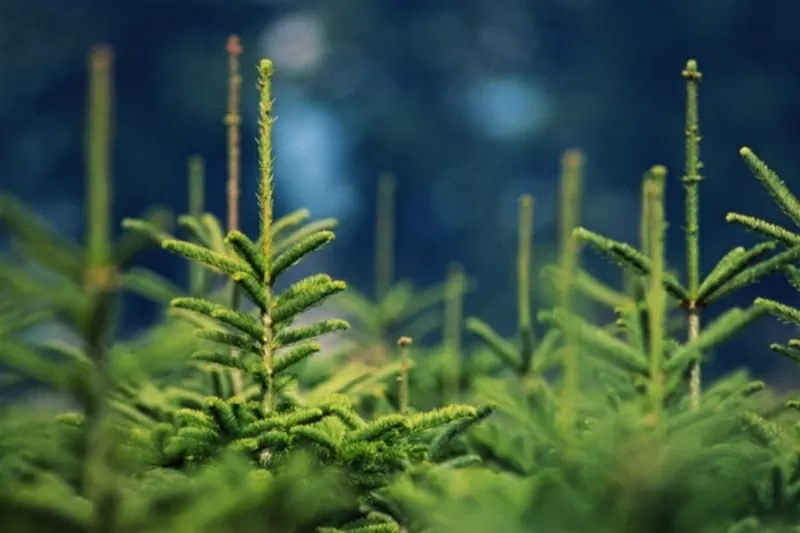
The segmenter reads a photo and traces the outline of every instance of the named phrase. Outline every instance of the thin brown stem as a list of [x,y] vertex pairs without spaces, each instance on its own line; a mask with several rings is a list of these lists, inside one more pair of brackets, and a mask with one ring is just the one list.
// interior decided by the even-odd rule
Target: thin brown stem
[[241,76],[239,72],[239,55],[243,52],[238,35],[233,35],[229,37],[226,49],[228,53],[229,77],[229,86],[227,112],[224,121],[227,128],[227,148],[228,156],[227,225],[229,231],[239,230],[239,209],[241,154],[240,145],[240,126],[241,122],[240,109]]
[[[240,146],[240,126],[241,122],[240,107],[241,77],[239,71],[239,55],[243,52],[238,35],[230,35],[226,48],[229,59],[229,83],[228,106],[225,122],[227,129],[228,172],[227,191],[227,224],[229,232],[239,230],[239,212],[241,153]],[[240,395],[244,389],[242,372],[234,368],[231,372],[233,395]],[[232,309],[236,310],[239,306],[239,297],[237,283],[230,283],[230,304]],[[238,357],[238,350],[232,347],[231,352],[232,357]]]
[[[697,363],[692,365],[690,372],[690,404],[693,410],[699,408],[700,404],[702,389],[701,367]],[[694,306],[688,310],[688,338],[687,342],[691,342],[699,336],[700,330],[700,317],[699,310]]]
[[408,414],[409,395],[409,371],[408,350],[412,343],[412,338],[403,336],[399,338],[397,342],[401,350],[401,372],[398,379],[400,387],[399,397],[400,409],[401,414],[406,415]]

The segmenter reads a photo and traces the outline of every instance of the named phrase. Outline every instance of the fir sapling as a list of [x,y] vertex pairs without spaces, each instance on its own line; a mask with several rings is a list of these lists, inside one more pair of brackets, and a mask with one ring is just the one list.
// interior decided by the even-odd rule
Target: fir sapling
[[[663,275],[662,284],[667,293],[689,314],[689,333],[686,344],[670,355],[663,370],[676,371],[688,364],[690,375],[690,405],[696,409],[699,405],[700,384],[699,359],[703,353],[727,339],[745,325],[759,317],[763,313],[756,307],[745,310],[733,308],[709,324],[707,334],[699,332],[699,310],[746,285],[756,282],[770,274],[779,271],[797,259],[797,251],[793,250],[762,260],[764,256],[774,249],[774,244],[767,242],[749,249],[737,248],[725,255],[704,279],[700,279],[697,266],[699,261],[697,217],[699,170],[701,166],[698,154],[699,130],[697,115],[697,85],[701,77],[695,61],[689,59],[683,73],[687,83],[686,176],[684,180],[686,194],[688,287],[684,285],[669,269]],[[583,228],[577,228],[576,236],[636,276],[652,276],[653,265],[645,250],[640,251],[625,243],[606,238]]]

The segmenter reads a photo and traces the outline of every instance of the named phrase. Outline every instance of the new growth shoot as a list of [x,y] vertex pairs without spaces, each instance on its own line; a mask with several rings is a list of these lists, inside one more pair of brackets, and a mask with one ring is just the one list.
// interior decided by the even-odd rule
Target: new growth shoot
[[266,411],[272,410],[274,395],[273,371],[274,365],[273,340],[273,323],[271,315],[272,295],[272,281],[271,277],[272,259],[273,188],[272,129],[274,121],[271,79],[273,72],[273,64],[269,59],[262,59],[258,67],[258,87],[260,96],[258,125],[259,131],[259,161],[260,167],[259,206],[261,225],[261,244],[264,263],[264,272],[262,283],[264,294],[265,307],[261,313],[261,320],[264,332],[262,341],[263,361],[267,375],[267,396],[264,400]]

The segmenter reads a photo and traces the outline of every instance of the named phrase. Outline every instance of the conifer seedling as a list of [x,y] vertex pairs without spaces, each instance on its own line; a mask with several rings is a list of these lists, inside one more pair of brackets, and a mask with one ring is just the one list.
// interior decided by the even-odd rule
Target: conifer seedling
[[[695,60],[689,60],[682,73],[687,82],[686,139],[686,169],[683,181],[686,191],[686,203],[687,285],[679,281],[677,277],[667,272],[661,274],[662,284],[669,295],[678,302],[688,315],[689,323],[686,343],[669,354],[662,370],[668,372],[682,371],[688,364],[690,368],[691,406],[696,409],[701,401],[699,359],[700,355],[722,342],[761,315],[764,311],[757,306],[746,309],[733,308],[718,318],[701,333],[699,329],[699,314],[701,310],[741,287],[755,282],[795,261],[800,250],[790,250],[762,260],[776,246],[771,242],[765,242],[750,249],[736,248],[724,256],[702,281],[699,272],[698,185],[701,179],[699,153],[698,85],[702,76]],[[584,228],[577,228],[575,235],[624,268],[637,275],[650,277],[657,275],[647,250],[637,250],[628,244],[603,237]],[[650,372],[642,365],[637,365],[643,373]],[[627,358],[632,365],[634,357]]]

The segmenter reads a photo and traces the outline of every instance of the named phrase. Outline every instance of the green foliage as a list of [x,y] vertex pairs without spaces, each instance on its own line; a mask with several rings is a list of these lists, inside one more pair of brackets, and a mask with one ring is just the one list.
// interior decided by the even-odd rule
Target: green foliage
[[[800,401],[776,397],[764,384],[739,371],[701,388],[700,368],[714,349],[767,313],[800,326],[800,309],[761,298],[750,307],[724,310],[701,330],[699,312],[738,289],[779,271],[800,289],[797,260],[800,238],[783,228],[739,214],[728,218],[768,238],[758,246],[730,250],[704,279],[699,276],[699,72],[694,61],[687,62],[686,172],[686,276],[677,273],[664,253],[666,168],[656,165],[646,173],[642,188],[641,242],[634,246],[580,227],[578,214],[584,156],[573,149],[563,157],[559,259],[541,269],[543,304],[533,307],[533,197],[520,201],[516,339],[508,340],[477,316],[462,321],[462,299],[469,285],[467,275],[455,265],[442,286],[420,294],[392,280],[391,180],[382,179],[375,301],[357,295],[324,273],[290,280],[295,264],[334,240],[335,220],[311,221],[306,209],[277,217],[273,211],[271,62],[259,63],[260,232],[250,236],[238,229],[238,47],[229,43],[231,82],[227,227],[203,207],[203,160],[193,156],[189,164],[190,213],[176,218],[186,237],[176,236],[163,214],[122,221],[127,232],[117,241],[110,240],[108,119],[111,55],[101,47],[92,56],[87,245],[81,248],[49,228],[15,199],[2,197],[0,217],[13,242],[0,261],[0,365],[9,395],[34,384],[62,401],[49,407],[19,400],[0,409],[0,510],[5,530],[121,533],[129,531],[331,533],[453,533],[497,531],[701,532],[796,531],[800,512]],[[123,291],[145,295],[166,307],[158,323],[129,340],[117,339],[114,328]],[[186,259],[191,271],[187,290],[132,264],[134,252],[149,242]],[[800,205],[774,173],[745,148],[741,155],[783,210],[798,223]],[[620,265],[627,275],[621,289],[603,284],[580,266],[581,243]],[[578,304],[587,299],[614,310],[617,320],[598,324]],[[308,321],[309,310],[319,306],[356,320],[356,331],[338,317]],[[352,335],[339,353],[322,354],[324,336]],[[442,325],[442,342],[413,344],[410,335],[427,333]],[[800,362],[800,339],[771,349]],[[482,342],[463,345],[462,328]],[[364,361],[364,350],[376,351],[381,357]]]

